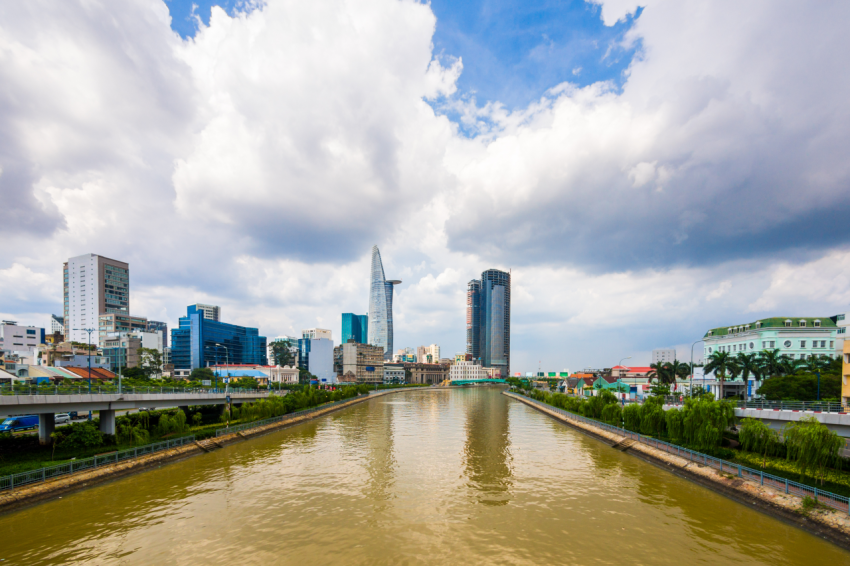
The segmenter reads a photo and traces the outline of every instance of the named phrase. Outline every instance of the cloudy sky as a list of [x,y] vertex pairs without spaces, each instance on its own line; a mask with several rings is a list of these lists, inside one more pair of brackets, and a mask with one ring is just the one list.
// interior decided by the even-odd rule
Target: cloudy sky
[[0,317],[43,326],[62,308],[61,263],[68,257],[93,252],[131,263],[131,313],[174,324],[192,302],[220,303],[226,321],[259,327],[264,335],[299,334],[302,328],[327,327],[339,338],[340,312],[366,313],[370,247],[380,245],[387,277],[402,279],[394,304],[397,347],[437,343],[448,356],[465,348],[465,283],[490,267],[513,271],[512,370],[608,367],[624,356],[646,363],[652,348],[677,346],[682,357],[707,328],[773,316],[827,316],[850,310],[850,37],[850,2],[765,1],[615,0],[596,2],[333,0],[290,1],[30,0],[0,4]]

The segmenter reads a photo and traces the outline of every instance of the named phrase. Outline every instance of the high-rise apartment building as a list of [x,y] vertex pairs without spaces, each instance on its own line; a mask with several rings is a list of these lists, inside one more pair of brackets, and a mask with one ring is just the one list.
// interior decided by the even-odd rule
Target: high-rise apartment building
[[351,313],[342,313],[341,336],[341,344],[347,343],[349,339],[353,339],[357,343],[367,343],[368,339],[368,315],[358,315]]
[[428,346],[421,346],[417,348],[416,361],[422,363],[440,363],[440,347],[435,344]]
[[221,313],[221,309],[219,306],[209,305],[197,303],[198,304],[193,305],[196,309],[198,311],[202,313],[205,319],[212,320],[218,322],[220,321]]
[[370,286],[370,297],[368,331],[368,343],[383,348],[385,360],[392,360],[393,336],[393,317],[392,312],[393,286],[401,283],[401,280],[386,280],[380,253],[377,246],[373,246],[372,251]]
[[81,329],[98,329],[98,315],[111,313],[128,315],[130,310],[129,267],[127,263],[114,260],[94,254],[86,254],[71,258],[63,264],[64,323],[66,340],[81,342],[88,342],[88,333]]
[[[472,354],[473,360],[480,360],[481,366],[500,369],[503,376],[510,375],[510,274],[499,270],[491,269],[482,273],[481,280],[471,280],[468,285],[467,306],[467,353]],[[480,354],[476,358],[475,353]]]
[[64,317],[56,315],[51,314],[51,320],[50,333],[53,334],[58,333],[64,337],[65,333]]

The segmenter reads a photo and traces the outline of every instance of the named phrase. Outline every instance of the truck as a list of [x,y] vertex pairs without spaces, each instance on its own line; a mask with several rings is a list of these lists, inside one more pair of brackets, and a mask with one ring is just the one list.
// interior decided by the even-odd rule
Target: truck
[[39,424],[39,419],[38,415],[28,415],[24,416],[7,417],[0,425],[0,433],[10,433],[22,430],[33,429],[37,428]]

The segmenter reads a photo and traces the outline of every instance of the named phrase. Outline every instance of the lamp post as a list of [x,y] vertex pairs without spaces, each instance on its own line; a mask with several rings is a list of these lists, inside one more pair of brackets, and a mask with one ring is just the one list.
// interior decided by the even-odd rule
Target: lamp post
[[[226,352],[226,365],[229,366],[229,349],[224,345],[219,343],[215,343],[215,346],[224,348]],[[218,382],[218,373],[216,373],[216,388],[217,390]],[[228,370],[228,378],[229,376],[229,368]]]
[[[627,356],[629,357],[625,357],[620,360],[617,365],[621,367],[622,369],[622,363],[624,360],[631,359],[631,356]],[[618,370],[618,381],[620,377],[620,373],[619,372],[623,370]],[[637,398],[637,387],[636,386],[636,396]],[[637,383],[634,384],[637,386],[637,384]]]
[[88,336],[88,391],[91,395],[91,333],[97,330],[93,328],[83,328],[81,329],[72,329],[78,331],[83,331],[87,332]]
[[691,379],[689,394],[692,395],[694,372],[693,353],[693,349],[696,343],[702,342],[705,343],[704,339],[699,339],[692,344],[691,351],[690,371],[691,373],[690,377]]

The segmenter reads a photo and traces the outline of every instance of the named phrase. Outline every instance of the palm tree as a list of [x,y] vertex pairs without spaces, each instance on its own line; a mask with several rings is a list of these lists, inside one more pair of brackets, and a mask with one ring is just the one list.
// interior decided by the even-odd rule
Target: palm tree
[[825,370],[829,365],[829,361],[819,356],[811,355],[806,360],[799,360],[798,367],[813,374]]
[[762,376],[762,365],[756,354],[739,353],[736,358],[735,363],[739,367],[746,391],[747,380],[751,374],[756,382],[760,381]]
[[762,367],[762,375],[770,376],[781,375],[785,374],[784,368],[782,362],[779,349],[764,349],[758,355],[759,361]]
[[781,375],[793,375],[799,372],[801,365],[805,363],[803,360],[795,360],[791,358],[787,355],[783,355],[779,357],[779,362],[781,370]]
[[704,367],[704,373],[709,373],[714,372],[720,382],[720,387],[719,396],[722,401],[723,397],[723,386],[728,373],[735,369],[734,360],[729,352],[723,352],[715,351],[709,356],[708,361]]
[[651,382],[654,377],[658,380],[659,384],[668,383],[668,370],[667,365],[669,364],[659,362],[650,364],[650,370],[647,374],[647,381]]

